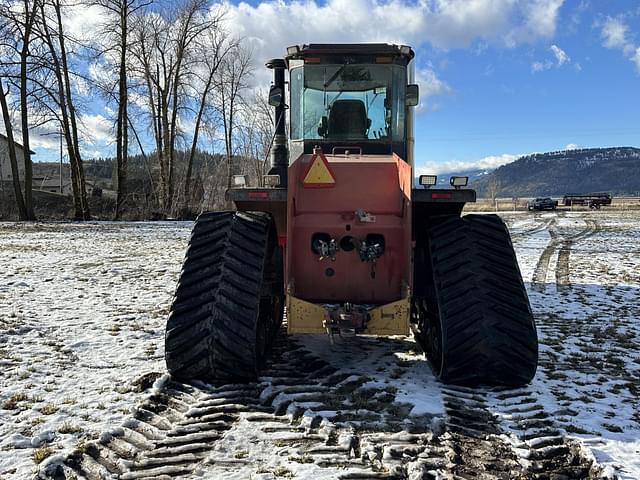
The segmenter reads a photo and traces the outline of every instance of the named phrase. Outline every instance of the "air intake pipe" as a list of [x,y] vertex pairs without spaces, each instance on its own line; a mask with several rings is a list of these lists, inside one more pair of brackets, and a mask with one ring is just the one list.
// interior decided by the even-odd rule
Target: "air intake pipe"
[[276,125],[274,139],[271,151],[271,168],[268,175],[280,175],[280,187],[287,187],[287,181],[289,157],[288,147],[285,124],[286,121],[284,96],[285,88],[285,74],[286,64],[283,59],[272,59],[266,63],[266,67],[274,70],[274,87],[279,88],[282,93],[282,101],[275,108],[275,119]]

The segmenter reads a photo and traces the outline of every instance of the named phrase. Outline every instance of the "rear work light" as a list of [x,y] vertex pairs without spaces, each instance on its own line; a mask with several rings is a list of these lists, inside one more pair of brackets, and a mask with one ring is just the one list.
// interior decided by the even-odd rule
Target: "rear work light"
[[456,188],[461,188],[459,187],[467,186],[468,182],[468,176],[452,176],[450,179],[450,185]]
[[264,175],[263,178],[263,183],[265,187],[278,187],[280,184],[280,175]]
[[437,183],[437,175],[420,175],[419,178],[419,184],[427,188]]
[[247,186],[247,176],[245,175],[233,175],[233,186],[242,188]]

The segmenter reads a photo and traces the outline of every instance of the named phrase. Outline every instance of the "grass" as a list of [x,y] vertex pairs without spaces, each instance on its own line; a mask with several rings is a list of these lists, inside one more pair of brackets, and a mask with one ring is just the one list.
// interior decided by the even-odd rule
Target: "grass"
[[56,413],[59,409],[58,407],[52,404],[46,404],[41,407],[40,408],[40,412],[44,415],[51,415]]
[[75,446],[75,450],[80,453],[84,454],[88,451],[89,445],[86,440],[87,439],[81,439]]
[[64,434],[80,433],[82,431],[81,427],[77,425],[67,421],[64,421],[58,430],[59,433]]
[[277,477],[292,478],[296,475],[294,473],[285,467],[281,466],[277,467],[273,470],[273,474]]
[[34,450],[32,453],[32,458],[35,464],[39,464],[54,453],[54,451],[51,447],[47,446],[43,446]]
[[288,461],[303,464],[307,464],[314,463],[314,459],[310,456],[305,454],[306,455],[298,456],[290,456],[288,457]]
[[15,393],[8,399],[3,402],[1,408],[5,410],[16,410],[18,407],[18,403],[27,400],[28,396],[24,393]]

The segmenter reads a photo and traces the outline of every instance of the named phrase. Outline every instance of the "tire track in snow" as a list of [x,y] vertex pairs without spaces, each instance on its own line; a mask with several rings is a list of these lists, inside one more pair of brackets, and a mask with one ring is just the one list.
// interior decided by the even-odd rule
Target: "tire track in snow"
[[133,415],[120,426],[101,436],[99,440],[84,445],[40,475],[45,478],[72,478],[80,476],[89,480],[111,478],[126,480],[170,478],[192,474],[196,468],[228,470],[244,463],[233,451],[230,455],[213,455],[216,445],[225,443],[225,437],[242,421],[251,423],[252,429],[264,433],[277,447],[290,446],[290,462],[313,463],[320,468],[330,468],[341,472],[339,479],[373,478],[400,479],[410,478],[410,472],[420,470],[423,464],[439,464],[445,452],[433,445],[430,418],[423,424],[416,420],[408,430],[405,419],[410,407],[398,404],[390,391],[362,387],[369,378],[339,372],[283,333],[274,348],[276,352],[257,382],[251,384],[214,386],[199,384],[190,385],[169,381],[135,408]]
[[[510,232],[512,238],[523,237],[535,234],[550,229],[555,222],[555,218],[549,218],[540,225],[535,226],[524,230],[513,230]],[[539,219],[538,215],[536,214],[535,220]]]
[[530,386],[516,389],[495,389],[490,396],[497,412],[502,420],[501,424],[505,432],[509,433],[510,439],[524,469],[523,478],[532,479],[601,479],[599,470],[585,454],[577,441],[567,438],[553,417],[537,399],[538,395]]
[[548,275],[552,257],[557,251],[557,263],[554,270],[556,280],[556,284],[560,287],[566,287],[570,285],[569,272],[569,261],[571,250],[576,242],[583,240],[597,233],[601,229],[596,220],[590,219],[585,219],[585,227],[576,234],[565,236],[558,233],[555,227],[556,223],[555,218],[548,226],[551,239],[549,243],[545,248],[539,258],[534,271],[532,282],[532,287],[538,291],[544,291],[545,286]]
[[557,234],[554,228],[556,222],[554,218],[549,227],[549,233],[551,237],[550,241],[543,251],[535,267],[532,282],[534,288],[538,290],[543,289],[545,284],[551,259],[557,247],[558,242],[557,238]]
[[[333,472],[331,478],[350,479],[395,479],[422,478],[422,471],[426,466],[435,464],[443,458],[444,450],[432,445],[433,436],[430,417],[425,422],[413,421],[409,428],[405,420],[411,406],[395,402],[395,396],[390,389],[366,387],[368,376],[339,371],[291,340],[285,355],[288,360],[266,370],[262,376],[270,385],[262,394],[273,409],[273,414],[250,415],[246,418],[261,432],[270,436],[270,441],[287,452],[289,462],[308,464]],[[313,365],[305,375],[300,375],[302,365]],[[213,462],[224,466],[225,460]]]
[[[550,478],[543,475],[589,471],[590,464],[560,436],[550,444],[551,427],[532,430],[531,421],[543,426],[554,423],[538,404],[526,405],[530,399],[526,389],[500,391],[497,396],[504,406],[506,424],[487,407],[491,391],[451,386],[441,386],[445,409],[445,418],[413,417],[407,422],[411,405],[399,402],[391,389],[367,387],[368,377],[338,370],[284,334],[276,341],[274,357],[255,384],[222,386],[188,385],[168,381],[134,410],[133,416],[122,425],[67,457],[61,467],[64,473],[52,471],[50,478],[73,478],[72,474],[89,479],[118,478],[124,480],[179,477],[203,470],[212,479],[244,467],[255,473],[259,465],[251,465],[227,435],[243,436],[243,441],[250,444],[262,436],[282,460],[282,473],[293,464],[310,464],[342,480],[466,478],[501,479]],[[503,438],[506,431],[519,439],[515,448]],[[569,476],[565,478],[592,478]]]
[[[73,478],[69,473],[78,474],[89,480],[115,477],[124,480],[172,477],[191,473],[194,465],[203,460],[208,454],[212,443],[220,439],[225,431],[229,430],[238,417],[239,412],[258,408],[256,385],[226,385],[219,388],[189,385],[168,381],[155,393],[135,408],[133,415],[119,427],[103,434],[99,440],[87,444],[73,452],[64,461],[65,478]],[[61,472],[49,472],[54,478]]]
[[593,219],[584,219],[586,225],[584,229],[578,233],[562,240],[562,245],[558,254],[558,260],[555,274],[556,278],[556,282],[558,286],[565,287],[570,286],[570,269],[569,262],[571,250],[576,242],[583,240],[594,235],[600,231],[600,227],[597,221]]
[[500,437],[502,432],[497,419],[487,408],[485,390],[481,388],[470,388],[451,386],[445,386],[443,389],[446,413],[445,433],[442,440],[448,451],[447,457],[449,461],[445,466],[437,471],[438,475],[450,478],[516,479],[521,478],[522,467],[518,464],[516,455],[509,444]]

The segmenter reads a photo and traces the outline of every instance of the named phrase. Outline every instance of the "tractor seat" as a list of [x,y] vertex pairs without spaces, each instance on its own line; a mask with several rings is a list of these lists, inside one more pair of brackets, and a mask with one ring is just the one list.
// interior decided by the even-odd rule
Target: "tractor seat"
[[359,100],[336,100],[333,104],[329,113],[328,124],[328,138],[333,139],[366,139],[371,122],[367,117],[365,105],[363,101]]

